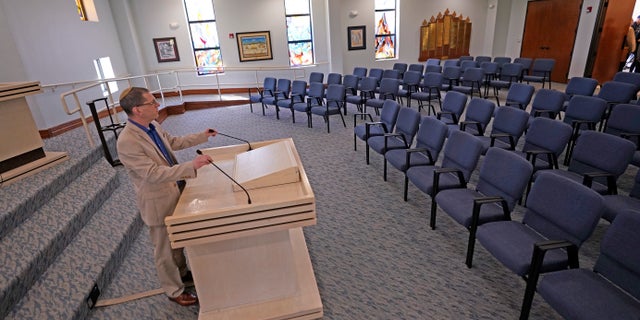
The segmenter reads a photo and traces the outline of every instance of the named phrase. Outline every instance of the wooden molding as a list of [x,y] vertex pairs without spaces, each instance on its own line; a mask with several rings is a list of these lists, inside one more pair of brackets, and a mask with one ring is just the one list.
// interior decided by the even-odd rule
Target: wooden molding
[[[188,101],[178,105],[167,106],[159,111],[158,122],[162,123],[167,118],[171,115],[176,115],[183,114],[189,110],[197,110],[210,108],[249,104],[249,99],[235,99],[236,100],[213,101]],[[78,118],[47,129],[39,130],[39,133],[42,139],[51,138],[77,128],[82,127],[82,121]],[[183,90],[183,95],[205,94],[218,95],[218,89],[195,89],[193,90]],[[245,88],[232,88],[220,90],[222,94],[240,93],[245,94],[251,89]],[[164,97],[170,97],[179,96],[178,92],[173,91],[171,92],[164,92]],[[99,117],[103,118],[108,116],[107,111],[99,112]],[[92,116],[88,116],[85,120],[89,123],[93,122]],[[116,107],[117,112],[122,112],[122,107]],[[156,98],[161,95],[155,94]]]

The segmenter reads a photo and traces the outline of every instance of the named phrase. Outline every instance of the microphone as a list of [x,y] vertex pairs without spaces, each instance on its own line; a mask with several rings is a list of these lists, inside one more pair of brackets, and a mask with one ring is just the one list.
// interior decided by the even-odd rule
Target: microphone
[[[209,163],[222,173],[233,182],[243,190],[247,196],[248,204],[252,204],[252,202],[249,194],[247,190],[240,184],[234,179],[230,176],[213,162],[214,161],[209,161]],[[203,155],[202,151],[199,149],[195,151],[197,152],[196,153],[200,155]]]
[[[235,137],[219,132],[216,133],[239,141],[241,141],[247,143],[249,148],[249,151],[252,150],[252,147],[249,141]],[[210,129],[209,128],[209,132],[212,133],[216,130]]]

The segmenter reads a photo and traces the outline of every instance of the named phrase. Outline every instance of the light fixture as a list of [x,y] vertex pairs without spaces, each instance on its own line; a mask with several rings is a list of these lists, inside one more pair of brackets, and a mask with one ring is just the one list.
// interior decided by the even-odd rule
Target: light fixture
[[358,17],[359,12],[356,10],[352,10],[349,12],[349,16],[352,18],[356,17],[357,15]]
[[175,30],[179,28],[179,24],[176,22],[171,22],[170,24],[169,22],[169,27],[173,30]]

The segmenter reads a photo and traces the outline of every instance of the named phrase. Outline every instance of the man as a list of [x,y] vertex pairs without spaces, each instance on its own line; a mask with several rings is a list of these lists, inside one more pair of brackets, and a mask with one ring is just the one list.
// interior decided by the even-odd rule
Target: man
[[120,97],[120,104],[128,116],[128,121],[117,141],[118,156],[134,185],[137,203],[142,219],[149,227],[150,237],[154,247],[154,257],[157,274],[162,287],[169,299],[183,306],[193,305],[199,301],[196,294],[185,291],[184,282],[192,279],[191,274],[187,269],[185,256],[182,249],[171,249],[164,218],[172,214],[176,206],[186,179],[196,177],[198,169],[212,161],[211,156],[203,155],[197,156],[191,161],[178,164],[172,151],[191,147],[206,142],[210,136],[215,136],[218,132],[208,129],[204,132],[180,137],[175,137],[164,131],[157,121],[159,103],[147,88],[132,87],[123,91]]

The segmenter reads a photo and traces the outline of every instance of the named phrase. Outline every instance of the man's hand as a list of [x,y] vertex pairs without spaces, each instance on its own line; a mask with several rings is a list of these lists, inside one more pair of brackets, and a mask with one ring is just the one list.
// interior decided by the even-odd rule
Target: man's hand
[[193,163],[194,169],[198,170],[200,168],[212,162],[212,158],[208,155],[206,155],[202,154],[204,155],[199,155],[193,159]]
[[216,136],[218,132],[214,129],[208,129],[205,131],[205,135],[206,134],[211,137]]

